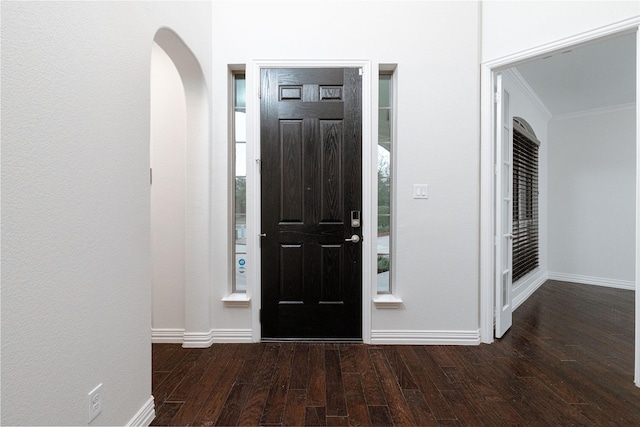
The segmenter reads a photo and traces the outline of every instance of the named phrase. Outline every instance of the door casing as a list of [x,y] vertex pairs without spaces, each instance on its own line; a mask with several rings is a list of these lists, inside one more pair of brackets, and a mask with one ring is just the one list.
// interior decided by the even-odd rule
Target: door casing
[[260,86],[260,69],[266,68],[359,68],[363,70],[362,83],[362,238],[362,341],[370,344],[371,330],[371,301],[376,283],[374,273],[376,251],[375,240],[376,232],[373,213],[377,212],[373,199],[374,173],[377,159],[374,155],[372,135],[372,118],[371,107],[378,99],[373,99],[372,82],[372,63],[368,60],[340,61],[342,60],[303,61],[261,60],[252,62],[246,71],[247,97],[246,101],[247,129],[247,257],[251,266],[247,271],[247,293],[252,302],[252,342],[259,342],[261,338],[260,311],[261,292],[260,235],[261,220],[260,185],[260,104],[259,100]]
[[[639,17],[560,40],[515,54],[482,63],[481,68],[481,139],[480,162],[481,166],[480,183],[480,334],[482,343],[492,343],[494,339],[495,297],[494,269],[495,205],[494,172],[495,146],[494,142],[495,124],[493,97],[496,90],[495,83],[495,74],[515,66],[522,62],[542,57],[552,53],[609,37],[615,37],[628,32],[636,32],[637,41],[636,48],[636,59],[638,66],[636,70],[636,100],[640,99],[640,17]],[[636,303],[635,352],[635,385],[640,388],[640,293],[638,289],[638,281],[640,277],[640,128],[640,109],[636,108],[636,255],[636,271],[635,278],[636,284],[635,299]]]

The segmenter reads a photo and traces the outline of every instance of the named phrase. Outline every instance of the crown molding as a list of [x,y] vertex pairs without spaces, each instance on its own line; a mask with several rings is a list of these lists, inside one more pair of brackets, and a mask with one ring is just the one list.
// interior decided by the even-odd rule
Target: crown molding
[[511,68],[504,71],[503,74],[506,78],[523,92],[524,92],[526,96],[530,98],[538,109],[543,113],[547,120],[551,120],[553,117],[553,115],[544,103],[538,96],[521,74],[515,68]]
[[629,103],[587,110],[555,115],[550,119],[554,121],[570,119],[604,114],[632,110],[636,109],[636,102],[631,102],[633,103]]

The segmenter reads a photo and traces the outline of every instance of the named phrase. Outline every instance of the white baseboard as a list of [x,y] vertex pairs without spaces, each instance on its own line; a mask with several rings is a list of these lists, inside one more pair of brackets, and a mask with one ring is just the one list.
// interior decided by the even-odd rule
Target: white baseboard
[[133,427],[135,426],[148,427],[154,419],[156,415],[155,412],[154,402],[154,398],[152,395],[147,402],[143,406],[135,415],[126,425],[126,427]]
[[580,275],[552,272],[548,272],[548,279],[553,280],[572,282],[583,284],[601,286],[620,289],[631,290],[635,290],[635,282],[633,281],[622,280]]
[[462,331],[450,331],[406,330],[373,330],[371,333],[371,344],[418,345],[478,345],[480,342],[480,330]]
[[214,343],[252,343],[252,335],[250,329],[213,329],[208,332],[187,332],[183,329],[166,329],[152,329],[152,343],[171,343],[182,344],[186,348],[205,348],[209,347]]
[[512,292],[512,310],[515,310],[531,296],[548,278],[547,272],[539,271],[526,278],[522,282],[515,284],[517,285]]
[[152,343],[175,343],[182,344],[184,337],[184,329],[180,329],[158,328],[156,329],[152,328]]
[[252,343],[252,329],[213,329],[211,332],[212,339],[214,343]]
[[182,343],[184,348],[205,348],[209,347],[214,343],[252,343],[252,329],[213,329],[208,332],[200,333],[195,333],[185,332]]

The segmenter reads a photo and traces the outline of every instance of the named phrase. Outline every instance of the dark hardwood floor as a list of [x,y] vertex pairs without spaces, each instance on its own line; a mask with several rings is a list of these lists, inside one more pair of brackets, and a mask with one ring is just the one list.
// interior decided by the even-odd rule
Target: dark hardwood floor
[[640,425],[640,390],[633,385],[634,332],[634,293],[629,291],[549,281],[514,312],[514,326],[503,338],[490,345],[468,346],[387,346],[351,344],[265,343],[251,344],[215,344],[207,349],[183,349],[179,344],[153,344],[153,389],[157,416],[152,425],[200,425],[387,426],[395,425],[498,426],[627,426]]

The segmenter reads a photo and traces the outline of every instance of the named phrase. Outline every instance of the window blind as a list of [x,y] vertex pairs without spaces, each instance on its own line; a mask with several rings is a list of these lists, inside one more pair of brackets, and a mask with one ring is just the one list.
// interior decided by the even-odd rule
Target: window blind
[[519,118],[514,118],[513,143],[513,247],[512,278],[514,282],[539,266],[539,226],[538,203],[538,160],[539,142],[528,123]]

